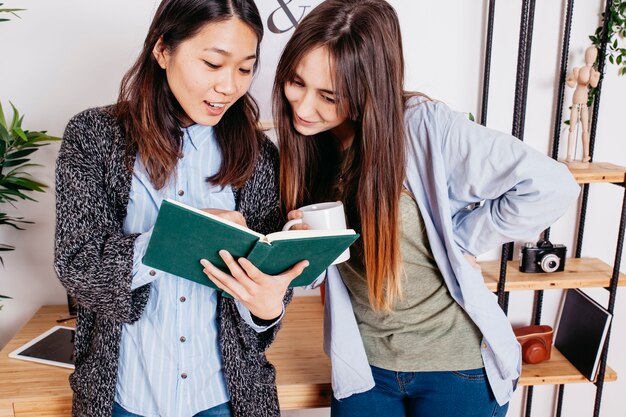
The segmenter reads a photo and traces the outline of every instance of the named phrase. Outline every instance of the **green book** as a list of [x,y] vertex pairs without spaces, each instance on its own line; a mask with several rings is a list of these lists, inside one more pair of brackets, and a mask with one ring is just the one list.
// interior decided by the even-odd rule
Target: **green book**
[[302,274],[291,282],[292,287],[309,285],[360,236],[353,230],[289,230],[263,235],[235,223],[178,202],[169,199],[162,202],[147,249],[142,261],[146,265],[213,288],[218,289],[204,273],[200,260],[205,258],[226,273],[231,273],[217,252],[223,249],[227,250],[234,258],[245,257],[261,271],[270,275],[280,274],[302,260],[309,260],[309,265]]

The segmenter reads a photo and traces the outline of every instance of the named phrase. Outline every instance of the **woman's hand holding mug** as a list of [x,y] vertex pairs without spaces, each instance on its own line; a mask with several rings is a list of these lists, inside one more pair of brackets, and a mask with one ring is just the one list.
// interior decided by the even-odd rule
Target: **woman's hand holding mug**
[[[309,225],[301,222],[297,223],[290,223],[294,220],[299,220],[303,218],[303,215],[301,210],[296,209],[291,211],[287,215],[288,222],[282,230],[306,230],[310,229]],[[288,224],[290,227],[286,228]]]
[[[284,231],[293,229],[296,230],[342,230],[347,228],[346,223],[343,205],[339,200],[335,202],[327,202],[308,205],[292,211],[288,213],[288,221],[283,228]],[[350,257],[349,247],[333,262],[333,265],[347,261]]]

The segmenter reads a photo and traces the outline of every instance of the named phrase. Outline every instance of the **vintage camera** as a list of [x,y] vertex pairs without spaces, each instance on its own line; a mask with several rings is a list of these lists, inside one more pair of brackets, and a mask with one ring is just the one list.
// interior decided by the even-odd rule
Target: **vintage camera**
[[565,260],[567,248],[561,244],[553,244],[546,240],[539,240],[536,245],[530,242],[526,243],[521,249],[519,271],[529,273],[549,273],[563,271],[565,266]]

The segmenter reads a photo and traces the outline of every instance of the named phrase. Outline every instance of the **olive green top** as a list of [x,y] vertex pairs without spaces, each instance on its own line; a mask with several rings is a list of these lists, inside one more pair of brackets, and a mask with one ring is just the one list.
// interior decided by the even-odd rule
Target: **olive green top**
[[461,307],[454,301],[449,292],[432,254],[422,217],[415,201],[408,191],[404,190],[400,199],[400,241],[404,272],[402,282],[402,299],[396,300],[391,312],[374,312],[369,303],[365,273],[359,246],[353,246],[351,260],[337,266],[348,289],[352,305],[370,364],[384,369],[409,372],[416,371],[446,371],[471,369],[483,367],[480,349],[481,333]]

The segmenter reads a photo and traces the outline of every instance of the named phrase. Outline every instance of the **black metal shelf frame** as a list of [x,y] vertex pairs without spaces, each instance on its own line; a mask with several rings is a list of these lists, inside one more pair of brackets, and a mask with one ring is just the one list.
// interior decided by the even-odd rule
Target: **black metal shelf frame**
[[[523,0],[521,10],[518,55],[512,133],[516,137],[523,141],[528,87],[535,7],[535,0]],[[574,4],[574,0],[567,0],[565,11],[559,77],[559,86],[555,106],[555,121],[552,140],[552,158],[557,159],[559,151],[565,83],[566,79]],[[486,126],[488,102],[496,0],[489,0],[484,68],[482,84],[481,124]],[[619,268],[623,250],[626,221],[626,183],[615,184],[624,187],[624,195],[612,274],[608,290],[610,294],[607,309],[613,315],[619,277]],[[604,76],[608,35],[608,19],[604,19],[598,67],[600,78],[593,106],[590,134],[590,156],[593,161],[593,156],[603,80]],[[505,244],[502,248],[499,279],[496,292],[498,301],[504,312],[508,313],[509,293],[505,290],[506,280],[506,263],[512,259],[513,242]],[[599,417],[610,338],[610,328],[601,357],[596,386],[596,393],[593,417]],[[589,195],[589,184],[583,184],[575,254],[575,258],[581,258],[582,247]],[[543,290],[536,290],[535,295],[533,318],[533,324],[540,324],[543,304]],[[529,386],[526,391],[525,408],[525,416],[530,417],[532,410],[533,387]],[[565,386],[561,384],[558,389],[556,416],[561,416]],[[605,17],[609,14],[613,0],[605,0]],[[549,228],[543,232],[543,238],[549,240],[550,232]]]

